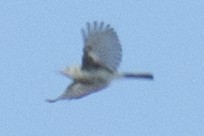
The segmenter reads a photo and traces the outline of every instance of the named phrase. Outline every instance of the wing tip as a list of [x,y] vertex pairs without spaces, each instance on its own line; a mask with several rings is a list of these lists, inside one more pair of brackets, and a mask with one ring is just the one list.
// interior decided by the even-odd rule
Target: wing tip
[[104,30],[113,30],[114,32],[114,29],[110,26],[112,25],[108,24],[104,26],[105,22],[104,24],[104,21],[98,21],[94,20],[92,23],[88,22],[86,22],[86,29],[88,34],[93,30],[103,30],[104,27]]
[[59,100],[53,99],[46,99],[45,101],[49,103],[54,103],[58,101]]

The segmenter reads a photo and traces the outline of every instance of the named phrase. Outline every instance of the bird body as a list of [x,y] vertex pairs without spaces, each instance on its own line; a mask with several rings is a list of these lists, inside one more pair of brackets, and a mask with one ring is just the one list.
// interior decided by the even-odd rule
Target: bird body
[[60,72],[71,79],[78,81],[93,81],[91,82],[98,80],[104,81],[108,81],[113,79],[117,77],[117,75],[120,76],[116,73],[118,72],[111,72],[104,69],[100,69],[86,70],[82,70],[80,66],[78,67],[69,67],[62,71]]
[[74,81],[67,89],[66,89],[64,93],[55,99],[48,99],[48,102],[55,102],[59,100],[68,100],[80,98],[103,89],[109,85],[114,79],[127,78],[149,79],[153,79],[153,75],[149,73],[119,73],[117,70],[122,58],[122,49],[117,35],[113,28],[108,25],[104,26],[103,22],[99,23],[99,24],[95,21],[93,24],[87,23],[87,30],[82,29],[82,35],[84,43],[84,50],[83,48],[84,53],[82,59],[82,66],[74,66],[68,67],[64,70],[60,72]]

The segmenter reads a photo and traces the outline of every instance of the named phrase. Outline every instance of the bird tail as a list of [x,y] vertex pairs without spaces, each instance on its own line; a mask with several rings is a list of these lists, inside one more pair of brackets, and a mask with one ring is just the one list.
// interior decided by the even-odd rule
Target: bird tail
[[154,78],[152,74],[150,73],[124,73],[123,72],[122,77],[127,78],[140,79],[144,79],[153,80]]

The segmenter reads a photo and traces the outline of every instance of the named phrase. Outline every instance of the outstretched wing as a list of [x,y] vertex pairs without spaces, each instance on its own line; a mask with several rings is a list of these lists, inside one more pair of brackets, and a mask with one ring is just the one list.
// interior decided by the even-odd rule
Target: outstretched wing
[[107,87],[108,83],[103,83],[99,82],[93,83],[89,83],[85,82],[87,83],[79,82],[76,81],[72,83],[65,91],[61,96],[55,99],[49,99],[46,101],[53,103],[51,102],[55,102],[59,100],[63,100],[67,99],[69,100],[73,99],[77,99],[85,96],[98,91],[106,87]]
[[121,57],[122,57],[121,53],[122,51],[120,43],[117,35],[113,28],[109,27],[111,26],[109,25],[104,26],[104,24],[102,21],[99,25],[97,22],[92,23],[94,24],[87,23],[87,30],[82,29],[82,34],[84,42],[84,54],[82,60],[82,69],[92,69],[100,67],[104,68],[108,68],[109,70],[116,71],[121,61]]

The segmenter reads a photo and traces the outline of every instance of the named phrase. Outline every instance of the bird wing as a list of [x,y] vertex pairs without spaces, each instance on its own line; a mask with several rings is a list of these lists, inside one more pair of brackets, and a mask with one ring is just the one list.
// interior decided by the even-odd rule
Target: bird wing
[[62,95],[55,99],[49,99],[46,101],[53,103],[51,102],[55,102],[59,100],[63,100],[68,99],[68,100],[81,98],[94,92],[96,92],[106,87],[107,87],[108,83],[94,82],[96,83],[91,82],[93,83],[82,82],[74,81],[65,91]]
[[87,30],[82,29],[82,34],[84,42],[84,54],[82,60],[82,69],[91,69],[101,67],[105,68],[103,67],[110,69],[108,70],[116,71],[118,67],[120,62],[121,62],[122,54],[121,55],[122,50],[118,37],[116,33],[113,28],[109,27],[111,26],[109,25],[104,26],[104,24],[102,21],[99,25],[97,22],[95,22],[91,25],[90,23],[87,23]]

